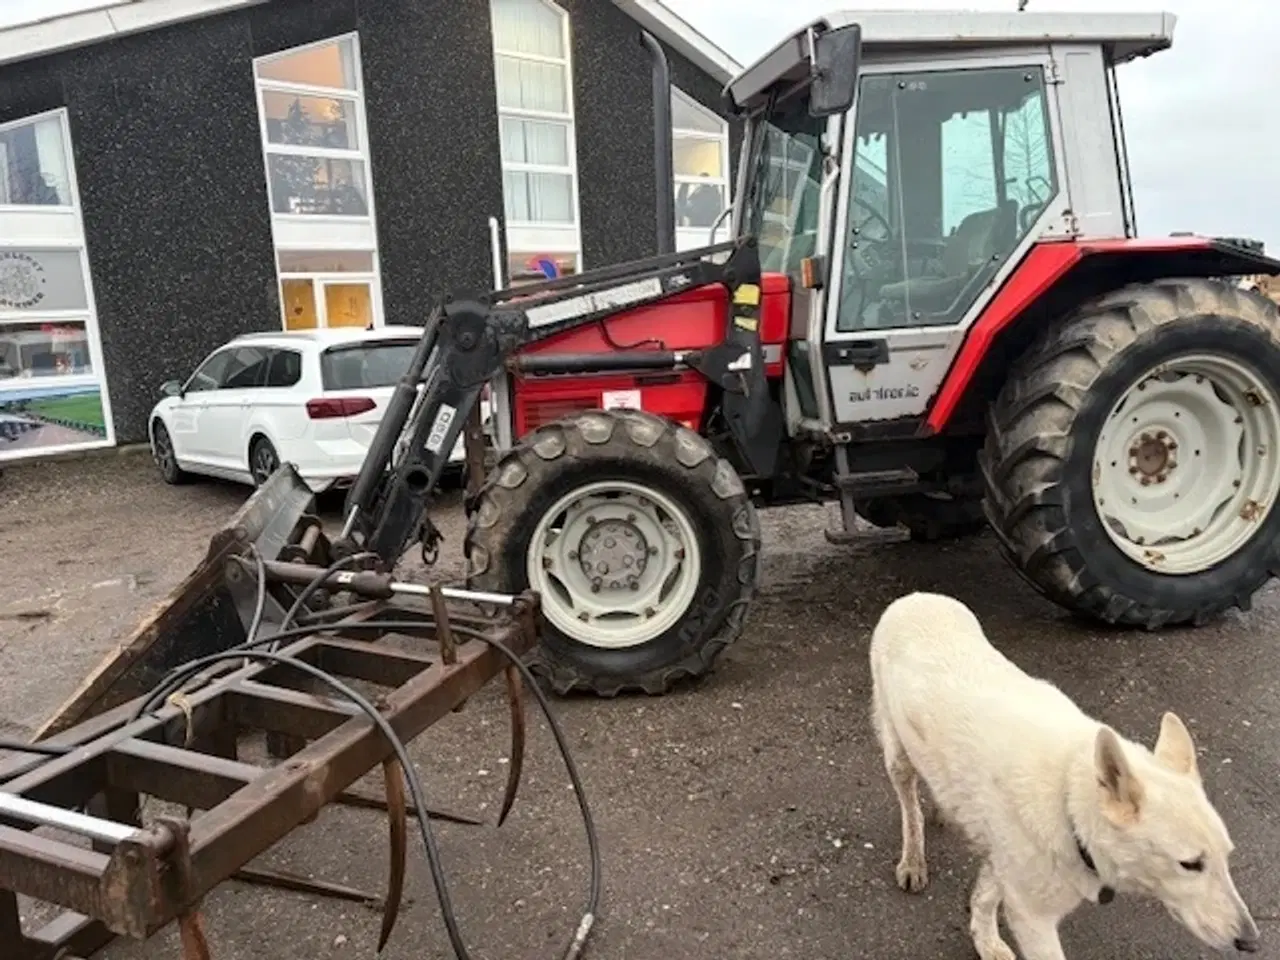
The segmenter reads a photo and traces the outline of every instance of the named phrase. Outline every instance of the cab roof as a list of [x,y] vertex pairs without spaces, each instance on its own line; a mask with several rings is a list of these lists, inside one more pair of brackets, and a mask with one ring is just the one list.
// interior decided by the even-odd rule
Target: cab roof
[[861,28],[864,56],[919,53],[1070,43],[1101,46],[1109,63],[1118,64],[1171,48],[1177,16],[1166,12],[1107,13],[940,10],[857,10],[832,13],[803,27],[744,70],[725,87],[726,97],[735,108],[749,110],[759,105],[768,90],[778,84],[804,80],[810,67],[809,30],[826,31],[857,23]]

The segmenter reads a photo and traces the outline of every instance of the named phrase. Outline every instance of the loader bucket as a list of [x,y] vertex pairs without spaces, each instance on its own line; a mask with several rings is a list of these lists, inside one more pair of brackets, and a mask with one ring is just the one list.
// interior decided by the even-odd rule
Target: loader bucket
[[226,584],[224,573],[228,559],[256,548],[264,561],[279,560],[286,545],[295,540],[304,517],[315,515],[314,495],[289,463],[285,463],[249,497],[229,522],[211,538],[209,549],[200,564],[145,617],[136,630],[107,655],[35,735],[38,741],[148,692],[173,668],[186,661],[231,647],[246,640],[246,631]]

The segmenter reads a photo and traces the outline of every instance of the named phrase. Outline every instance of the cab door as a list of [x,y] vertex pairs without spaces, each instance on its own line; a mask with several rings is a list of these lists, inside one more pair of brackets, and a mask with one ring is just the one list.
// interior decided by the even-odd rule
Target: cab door
[[1038,239],[1069,237],[1071,229],[1061,156],[1052,61],[1047,50],[917,66],[907,62],[866,66],[844,143],[845,170],[836,215],[819,375],[827,382],[821,394],[823,421],[830,428],[873,425],[873,434],[888,436],[913,432],[936,394],[966,333],[999,286]]

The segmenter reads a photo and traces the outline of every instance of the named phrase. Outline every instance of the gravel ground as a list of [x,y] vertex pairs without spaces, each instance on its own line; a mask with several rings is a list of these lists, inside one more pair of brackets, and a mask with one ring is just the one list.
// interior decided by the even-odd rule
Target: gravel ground
[[[1208,788],[1237,840],[1234,873],[1264,930],[1262,957],[1280,957],[1280,811],[1274,798],[1280,734],[1274,642],[1280,611],[1276,590],[1268,590],[1251,612],[1199,630],[1148,635],[1105,632],[1073,622],[1034,594],[1000,561],[988,536],[945,547],[923,547],[875,531],[853,546],[832,546],[822,538],[827,509],[766,511],[763,588],[746,633],[706,684],[662,698],[557,701],[596,814],[604,856],[604,903],[586,957],[637,960],[803,957],[807,960],[971,958],[965,907],[973,864],[952,836],[930,833],[931,887],[911,899],[893,885],[899,818],[867,722],[866,636],[885,603],[912,589],[942,589],[972,604],[996,643],[1026,668],[1051,678],[1095,714],[1151,744],[1163,709],[1178,709],[1198,738]],[[145,456],[111,457],[6,470],[0,488],[0,726],[23,732],[36,726],[120,637],[189,570],[215,530],[243,500],[246,489],[211,483],[164,487]],[[458,919],[475,959],[557,957],[580,912],[587,883],[581,826],[551,739],[535,721],[522,793],[505,828],[438,826]],[[207,928],[218,960],[373,956],[380,917],[368,908],[227,883],[206,902]],[[494,686],[412,744],[430,802],[493,820],[501,794],[507,747],[505,704]],[[379,892],[386,885],[385,823],[374,813],[334,808],[271,851],[262,863]],[[1168,960],[1210,955],[1156,906],[1123,899],[1107,907],[1084,907],[1063,926],[1066,951],[1074,959]],[[398,960],[449,957],[419,838],[411,832],[407,904],[384,956]],[[436,511],[446,540],[439,571],[450,578],[460,571],[461,516],[454,498]],[[116,943],[103,954],[116,959],[178,956],[177,941],[168,930],[146,944]]]

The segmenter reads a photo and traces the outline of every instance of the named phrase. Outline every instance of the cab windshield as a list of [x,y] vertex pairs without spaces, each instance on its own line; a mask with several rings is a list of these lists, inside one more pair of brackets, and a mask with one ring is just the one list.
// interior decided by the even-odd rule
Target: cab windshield
[[798,276],[801,260],[814,254],[818,227],[823,141],[828,121],[809,115],[804,98],[796,97],[786,106],[754,117],[749,135],[756,138],[747,185],[745,211],[741,232],[758,238],[762,270]]

